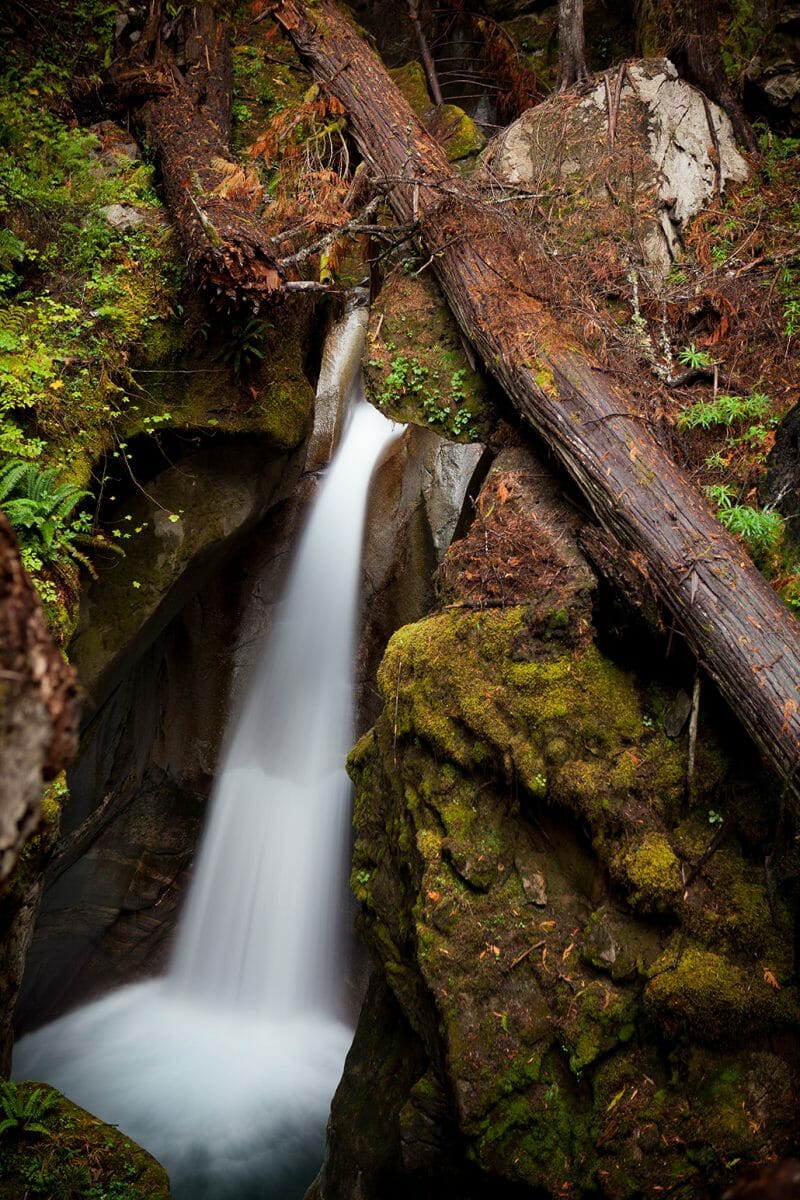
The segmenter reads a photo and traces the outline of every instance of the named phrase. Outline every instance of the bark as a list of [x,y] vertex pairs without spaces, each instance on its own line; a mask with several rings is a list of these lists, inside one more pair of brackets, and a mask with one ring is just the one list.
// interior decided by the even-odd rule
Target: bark
[[229,307],[247,306],[257,312],[262,301],[280,287],[281,279],[265,224],[257,213],[262,197],[257,181],[236,163],[230,154],[232,57],[227,31],[208,5],[183,8],[171,24],[165,25],[160,2],[156,0],[130,61],[112,75],[119,93],[126,98],[147,97],[134,114],[158,161],[164,198],[185,248],[195,283],[217,303]]
[[564,90],[590,77],[585,55],[584,20],[584,7],[583,0],[559,0],[558,9],[559,63],[558,89]]
[[41,824],[41,796],[44,783],[54,778],[67,764],[77,748],[77,708],[75,674],[57,648],[48,629],[42,606],[20,563],[16,541],[4,516],[0,513],[0,759],[4,765],[0,778],[0,885],[8,879],[16,864],[21,847]]
[[642,422],[636,421],[632,402],[571,333],[563,331],[528,287],[524,240],[478,199],[447,162],[443,152],[418,121],[376,57],[329,0],[306,9],[296,0],[281,0],[274,15],[318,77],[347,109],[352,132],[376,177],[397,181],[389,192],[390,202],[401,221],[416,216],[441,286],[460,325],[525,420],[544,438],[591,505],[600,523],[614,535],[648,579],[758,747],[783,780],[798,812],[800,808],[800,626]]
[[55,777],[67,764],[77,748],[78,711],[74,670],[64,661],[49,632],[40,601],[26,575],[19,558],[16,541],[4,516],[0,513],[0,761],[3,767],[0,776],[0,1079],[7,1073],[12,1045],[11,1020],[42,888],[41,854],[32,856],[23,870],[15,872],[23,846],[42,826],[42,795],[44,784]]
[[743,108],[728,80],[723,61],[717,26],[718,4],[713,0],[684,0],[681,27],[673,53],[682,72],[688,80],[721,106],[730,118],[737,138],[751,152],[757,151],[757,141]]

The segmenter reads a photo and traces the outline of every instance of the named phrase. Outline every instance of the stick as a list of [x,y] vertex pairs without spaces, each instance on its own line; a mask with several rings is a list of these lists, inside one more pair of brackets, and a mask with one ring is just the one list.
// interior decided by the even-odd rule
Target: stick
[[689,737],[686,784],[686,795],[690,798],[692,791],[695,771],[696,745],[698,727],[701,678],[699,664],[696,668],[693,691],[691,713],[689,727]]

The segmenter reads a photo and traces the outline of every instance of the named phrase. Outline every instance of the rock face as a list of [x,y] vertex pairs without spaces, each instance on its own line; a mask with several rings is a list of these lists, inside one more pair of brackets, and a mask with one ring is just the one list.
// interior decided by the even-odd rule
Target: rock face
[[[680,227],[701,210],[727,182],[747,179],[747,165],[737,150],[727,115],[681,79],[667,58],[628,63],[621,77],[596,87],[576,105],[567,108],[557,96],[525,113],[491,143],[483,159],[486,177],[540,192],[555,188],[565,197],[556,203],[561,212],[559,238],[567,252],[588,235],[617,236],[630,243],[629,256],[663,279],[680,245]],[[625,146],[625,155],[616,154],[616,144]],[[587,219],[589,206],[596,211]]]
[[[361,928],[403,1018],[406,1096],[373,1091],[373,1108],[385,1114],[378,1146],[354,1164],[336,1140],[344,1112],[357,1113],[362,1082],[380,1069],[368,1046],[379,1014],[365,1014],[332,1111],[332,1146],[315,1194],[328,1200],[404,1194],[424,1164],[441,1180],[436,1196],[464,1195],[454,1180],[473,1163],[484,1181],[536,1195],[627,1198],[654,1193],[666,1178],[685,1200],[721,1191],[730,1159],[764,1160],[788,1150],[800,1081],[791,1029],[799,1016],[788,909],[774,926],[757,848],[771,844],[770,787],[746,761],[732,761],[707,723],[690,800],[685,797],[686,743],[666,736],[661,718],[674,696],[662,684],[646,692],[593,644],[586,568],[549,541],[547,526],[535,524],[536,505],[505,495],[509,474],[487,478],[485,520],[508,504],[533,525],[524,552],[537,563],[505,561],[511,607],[458,602],[476,569],[476,548],[453,546],[456,607],[396,633],[378,673],[384,711],[350,756],[357,787],[353,887],[362,905]],[[709,812],[724,814],[729,835],[710,854]],[[475,542],[496,540],[505,525],[495,524]],[[484,575],[490,581],[499,564],[489,561]]]
[[0,1031],[0,1078],[7,1073],[11,1050],[11,1021],[32,929],[32,922],[41,892],[41,867],[58,829],[58,785],[52,784],[44,804],[43,787],[61,773],[77,747],[78,707],[74,670],[64,661],[48,630],[42,605],[22,567],[15,538],[4,516],[0,515],[0,757],[3,767],[0,783]]

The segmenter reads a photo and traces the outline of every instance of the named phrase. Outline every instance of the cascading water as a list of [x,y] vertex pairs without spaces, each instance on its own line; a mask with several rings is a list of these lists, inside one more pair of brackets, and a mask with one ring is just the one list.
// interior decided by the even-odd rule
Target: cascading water
[[170,971],[164,978],[131,986],[64,1017],[20,1041],[14,1056],[14,1077],[47,1081],[145,1146],[169,1169],[175,1198],[299,1200],[322,1156],[326,1116],[352,1033],[342,1021],[341,966],[346,926],[349,789],[343,765],[351,737],[354,643],[363,521],[370,474],[394,427],[361,399],[315,503],[281,606],[223,760],[200,856]]

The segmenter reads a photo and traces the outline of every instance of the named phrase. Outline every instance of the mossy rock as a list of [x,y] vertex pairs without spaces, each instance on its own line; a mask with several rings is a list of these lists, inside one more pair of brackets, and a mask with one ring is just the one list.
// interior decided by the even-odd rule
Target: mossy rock
[[433,426],[442,436],[472,441],[485,440],[491,415],[485,378],[471,366],[464,351],[461,336],[435,283],[426,275],[415,275],[411,269],[396,268],[387,278],[372,308],[365,361],[365,380],[368,396],[389,416],[400,421]]
[[391,70],[390,74],[412,109],[420,118],[430,133],[442,146],[449,161],[454,163],[476,157],[486,146],[486,138],[474,120],[459,106],[447,103],[432,105],[423,68],[419,62],[412,61],[402,66]]
[[[530,607],[444,614],[397,631],[378,674],[385,712],[351,754],[350,769],[356,783],[354,882],[362,906],[361,927],[404,1013],[433,1063],[443,1065],[453,1096],[453,1113],[470,1158],[485,1171],[548,1193],[632,1200],[674,1179],[678,1196],[695,1200],[723,1187],[727,1174],[716,1148],[723,1144],[728,1159],[783,1153],[788,1147],[792,1088],[799,1084],[790,1060],[770,1049],[770,1039],[797,1021],[797,1002],[789,979],[791,938],[773,944],[774,981],[733,942],[705,944],[689,936],[699,912],[729,925],[760,915],[747,853],[731,838],[717,895],[709,878],[685,884],[681,868],[690,849],[685,815],[683,746],[660,733],[635,679],[591,647],[544,653],[531,631]],[[759,1111],[758,1071],[735,1044],[750,1029],[753,1063],[771,1055],[786,1087]],[[698,787],[694,811],[705,816],[708,785],[717,804],[723,778],[716,768]],[[711,1091],[699,1064],[709,1065]]]
[[68,1196],[73,1200],[140,1200],[148,1196],[156,1200],[169,1200],[171,1194],[167,1174],[153,1157],[113,1126],[106,1124],[45,1085],[23,1083],[4,1085],[15,1104],[27,1105],[38,1114],[27,1122],[21,1122],[6,1129],[0,1138],[0,1200],[19,1200],[23,1196]]
[[797,986],[782,987],[769,967],[756,962],[746,965],[734,961],[729,957],[691,942],[684,944],[679,939],[650,968],[650,980],[644,992],[645,1010],[667,1036],[687,1035],[708,1043],[740,1044],[755,1034],[797,1024],[800,1014]]

